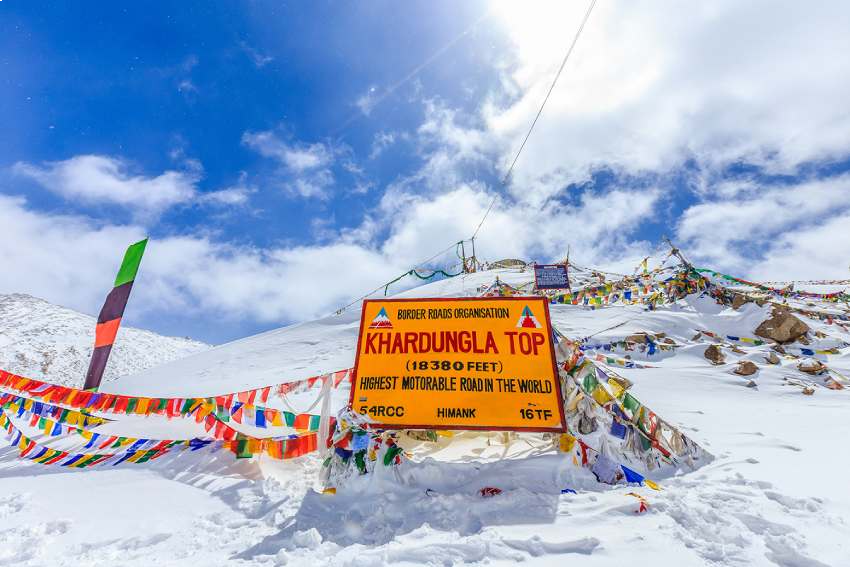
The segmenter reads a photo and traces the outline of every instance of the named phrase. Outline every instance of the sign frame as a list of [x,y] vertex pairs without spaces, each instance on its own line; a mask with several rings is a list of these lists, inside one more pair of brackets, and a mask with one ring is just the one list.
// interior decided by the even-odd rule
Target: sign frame
[[348,408],[352,412],[354,407],[355,387],[357,381],[364,327],[366,323],[366,307],[367,303],[409,302],[433,301],[437,302],[446,301],[542,301],[545,321],[545,330],[549,335],[549,352],[555,384],[560,422],[560,427],[520,427],[450,424],[443,425],[399,424],[387,424],[372,422],[365,424],[367,428],[387,430],[438,430],[461,431],[506,431],[540,433],[567,433],[568,429],[564,407],[563,395],[555,351],[554,336],[552,329],[549,310],[549,301],[543,296],[512,296],[510,297],[454,297],[418,298],[365,299],[362,303],[360,324],[358,332],[357,348]]
[[[542,290],[563,290],[561,289],[571,290],[571,287],[569,279],[569,272],[568,265],[564,263],[554,264],[535,264],[533,265],[535,281],[535,288]],[[556,267],[563,268],[566,281],[566,286],[553,287],[549,286],[540,287],[538,284],[537,268],[554,268]]]

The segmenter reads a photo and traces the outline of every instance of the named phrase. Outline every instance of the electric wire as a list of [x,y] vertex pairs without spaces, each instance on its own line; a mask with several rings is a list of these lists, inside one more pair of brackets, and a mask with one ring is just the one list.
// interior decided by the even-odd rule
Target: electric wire
[[[501,185],[506,185],[520,156],[552,93],[570,57],[587,22],[596,3],[596,0],[592,0],[574,37],[548,90],[546,95],[506,173],[501,181]],[[491,201],[484,215],[470,238],[474,239],[477,235],[493,207],[498,197],[498,192]]]

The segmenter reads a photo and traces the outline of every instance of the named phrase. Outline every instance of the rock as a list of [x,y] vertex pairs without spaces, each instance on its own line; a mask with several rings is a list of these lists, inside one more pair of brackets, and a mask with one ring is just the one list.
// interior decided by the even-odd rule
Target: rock
[[746,354],[746,352],[737,346],[732,346],[731,350],[733,353],[740,354]]
[[706,348],[704,354],[705,358],[709,360],[712,364],[717,365],[723,364],[725,361],[725,357],[722,352],[719,346],[715,345],[711,345]]
[[774,308],[771,318],[764,321],[755,329],[755,334],[760,337],[773,340],[779,343],[790,343],[807,333],[810,329],[805,323],[793,315],[784,308]]
[[771,349],[776,352],[783,355],[787,354],[783,347],[777,344],[771,346]]
[[747,297],[741,294],[735,294],[732,303],[732,308],[737,310],[744,305],[751,302],[750,298]]
[[749,376],[754,374],[758,372],[758,368],[756,364],[750,361],[740,361],[734,371],[734,373],[743,376]]
[[655,337],[656,341],[664,338],[667,336],[665,332],[657,332],[655,335]]
[[627,342],[642,343],[646,343],[646,338],[647,338],[645,333],[639,333],[637,334],[630,335],[625,338],[626,343]]
[[748,380],[746,386],[749,388],[757,388],[757,383],[753,380]]
[[597,427],[596,420],[588,417],[583,413],[579,420],[578,427],[580,434],[587,435],[596,431]]
[[673,339],[669,337],[665,337],[663,340],[663,341],[665,344],[674,345],[676,344],[674,340]]
[[813,387],[811,386],[807,386],[803,388],[802,393],[805,395],[813,395],[815,391]]
[[691,341],[697,341],[702,337],[702,333],[700,332],[699,332],[693,337],[692,337]]
[[769,363],[770,364],[776,365],[780,364],[780,359],[776,353],[771,351],[767,357],[765,357],[765,361]]
[[808,339],[805,335],[801,336],[796,340],[801,344],[806,345],[810,345],[810,341]]
[[801,361],[798,366],[798,370],[809,374],[814,375],[820,374],[826,370],[826,367],[820,362],[814,359],[808,358]]

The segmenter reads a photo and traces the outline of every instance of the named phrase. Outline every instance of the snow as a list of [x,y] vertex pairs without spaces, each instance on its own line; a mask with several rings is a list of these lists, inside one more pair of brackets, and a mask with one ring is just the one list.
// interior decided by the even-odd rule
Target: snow
[[[735,311],[706,297],[693,297],[650,312],[640,305],[597,308],[552,304],[552,323],[565,335],[605,343],[643,332],[663,332],[679,346],[653,355],[615,350],[654,367],[641,369],[611,368],[633,382],[632,393],[716,457],[695,471],[657,479],[664,490],[598,484],[588,470],[576,466],[541,435],[515,435],[463,433],[430,444],[402,437],[400,443],[416,457],[398,468],[377,468],[374,474],[353,478],[334,495],[317,493],[320,458],[315,455],[284,462],[263,458],[235,461],[230,453],[182,453],[145,464],[78,470],[59,469],[16,460],[14,448],[0,448],[0,565],[184,565],[191,561],[211,565],[449,565],[459,563],[547,565],[580,562],[584,565],[723,565],[850,566],[850,548],[845,533],[850,521],[850,492],[847,488],[850,389],[832,391],[796,368],[799,361],[784,357],[778,366],[764,362],[769,346],[725,342],[726,363],[714,367],[702,355],[711,338],[694,338],[698,330],[749,338],[771,308],[750,303]],[[345,313],[264,333],[121,377],[103,388],[114,393],[186,396],[210,395],[281,383],[352,366],[360,313],[354,308]],[[451,278],[404,292],[405,297],[472,296],[497,278],[514,286],[527,283],[533,274],[513,268]],[[200,434],[194,424],[133,416],[102,426],[104,432],[162,437]],[[813,340],[812,349],[843,345],[850,335],[840,327],[806,317],[808,326],[829,336]],[[850,349],[843,347],[838,354],[814,357],[850,376]],[[747,378],[732,373],[739,359],[758,363],[760,372]],[[318,389],[291,398],[290,403],[304,410],[315,400]],[[347,401],[348,389],[336,390],[332,405],[339,410]],[[632,491],[648,499],[649,511],[640,515]],[[485,499],[478,492],[489,485],[503,492]],[[794,381],[816,384],[810,397]],[[0,346],[6,361],[11,355],[9,346]]]
[[[93,347],[96,319],[25,294],[0,295],[0,368],[20,375],[74,387],[81,387],[85,379]],[[124,326],[120,328],[104,376],[104,383],[114,380],[119,376],[133,373],[207,349],[209,345],[186,338],[166,337],[147,331]]]

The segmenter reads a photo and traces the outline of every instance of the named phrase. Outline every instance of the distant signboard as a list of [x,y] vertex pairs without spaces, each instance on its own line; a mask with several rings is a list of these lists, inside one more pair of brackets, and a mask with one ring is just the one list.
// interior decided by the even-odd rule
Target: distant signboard
[[535,281],[537,289],[566,289],[570,287],[569,282],[567,266],[565,264],[543,265],[539,265],[535,264],[534,268],[535,276]]
[[369,416],[379,428],[516,430],[557,432],[566,431],[547,302],[543,297],[366,300],[363,305],[350,406],[354,412]]

